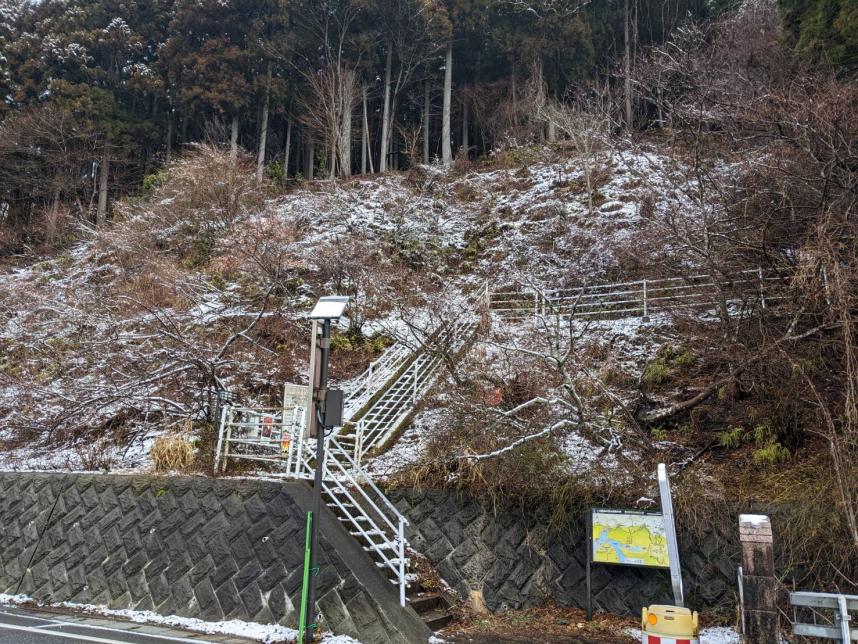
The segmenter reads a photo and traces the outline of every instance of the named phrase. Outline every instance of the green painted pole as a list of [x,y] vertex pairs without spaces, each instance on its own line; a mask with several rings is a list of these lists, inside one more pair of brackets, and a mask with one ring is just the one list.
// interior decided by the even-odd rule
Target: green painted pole
[[[305,636],[308,597],[310,569],[311,565],[311,536],[312,512],[308,512],[307,517],[305,535],[305,552],[303,574],[303,580],[301,598],[299,624],[299,630],[297,642],[300,644],[304,642],[304,634]],[[312,638],[312,630],[315,625],[310,625],[310,638]]]

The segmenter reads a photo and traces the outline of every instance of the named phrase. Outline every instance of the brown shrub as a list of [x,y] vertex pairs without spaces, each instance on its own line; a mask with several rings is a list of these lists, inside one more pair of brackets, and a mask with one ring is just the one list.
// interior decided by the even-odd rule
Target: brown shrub
[[116,205],[115,211],[118,224],[100,235],[100,240],[106,251],[113,251],[122,266],[134,265],[154,252],[175,254],[190,268],[207,264],[219,239],[229,234],[235,225],[263,208],[266,194],[265,187],[256,183],[249,158],[242,157],[237,161],[230,160],[229,153],[212,146],[198,145],[192,152],[172,163],[143,199],[127,200]]
[[187,471],[193,462],[193,446],[186,435],[166,435],[156,438],[151,451],[151,456],[154,468],[156,472],[179,471]]

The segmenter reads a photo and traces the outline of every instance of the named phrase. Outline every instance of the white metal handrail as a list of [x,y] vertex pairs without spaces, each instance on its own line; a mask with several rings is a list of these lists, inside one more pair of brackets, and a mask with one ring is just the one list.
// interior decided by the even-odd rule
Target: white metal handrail
[[794,607],[804,607],[812,609],[826,609],[834,612],[835,625],[821,624],[817,623],[815,611],[813,615],[813,624],[800,623],[794,613],[793,624],[793,631],[795,635],[834,640],[847,644],[852,641],[858,641],[858,630],[850,627],[851,618],[850,611],[858,612],[858,596],[828,593],[806,592],[791,592],[790,597],[790,604]]
[[367,404],[378,391],[402,366],[412,354],[405,345],[397,343],[388,348],[378,359],[370,363],[367,369],[358,378],[349,392],[344,402],[344,418],[347,422],[363,407]]
[[[360,464],[364,456],[371,450],[384,444],[413,412],[420,399],[428,392],[437,380],[443,363],[441,356],[432,351],[430,347],[424,347],[408,366],[362,416],[352,424],[352,432],[339,437],[352,450],[354,462]],[[452,352],[457,352],[468,342],[476,327],[474,322],[461,322],[457,321],[447,326],[438,333],[440,343],[449,344]]]
[[[406,547],[405,528],[408,522],[365,472],[351,458],[346,450],[339,444],[334,436],[327,436],[326,441],[325,459],[323,470],[322,488],[329,498],[328,505],[339,510],[342,518],[351,525],[350,533],[364,542],[367,549],[374,551],[381,561],[381,565],[391,571],[398,586],[401,606],[405,606],[405,594],[408,581],[406,566],[409,562],[405,556]],[[306,475],[314,474],[315,465],[308,457],[300,463]],[[381,501],[379,505],[368,492],[367,488]],[[344,497],[349,503],[343,503]],[[391,551],[396,556],[389,556]]]
[[[719,287],[710,275],[695,275],[688,277],[680,277],[582,286],[578,288],[552,289],[544,291],[530,290],[492,292],[488,297],[490,309],[503,317],[520,318],[534,314],[569,315],[576,317],[614,317],[625,314],[647,316],[655,308],[660,308],[665,303],[699,300],[701,304],[712,304],[712,291]],[[782,279],[776,275],[765,275],[762,269],[742,271],[728,285],[732,291],[756,288],[755,296],[765,309],[767,303],[783,299],[782,295],[771,292],[770,286]]]

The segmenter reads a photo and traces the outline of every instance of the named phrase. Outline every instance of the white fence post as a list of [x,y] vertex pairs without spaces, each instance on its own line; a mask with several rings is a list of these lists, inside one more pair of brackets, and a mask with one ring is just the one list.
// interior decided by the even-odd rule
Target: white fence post
[[358,423],[356,438],[355,453],[355,459],[356,464],[360,465],[364,451],[363,446],[364,442],[365,422],[362,418]]
[[758,274],[760,294],[761,305],[763,310],[766,310],[767,306],[764,291],[764,287],[763,272],[761,267],[758,267]]
[[213,473],[217,475],[223,442],[226,420],[229,407],[230,406],[226,405],[221,409],[221,415],[219,432],[214,462]]
[[643,319],[646,321],[648,318],[648,288],[647,281],[645,278],[643,281]]
[[406,586],[405,563],[405,548],[404,525],[403,520],[400,516],[398,523],[398,544],[399,566],[400,603],[403,608],[406,604]]

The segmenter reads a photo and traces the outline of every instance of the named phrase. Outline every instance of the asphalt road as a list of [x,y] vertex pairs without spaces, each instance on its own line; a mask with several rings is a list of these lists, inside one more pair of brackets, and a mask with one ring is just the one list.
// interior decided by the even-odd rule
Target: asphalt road
[[243,644],[249,642],[247,639],[194,633],[162,627],[115,620],[97,619],[73,614],[53,613],[3,606],[0,610],[0,644],[75,644],[89,642],[108,644]]

